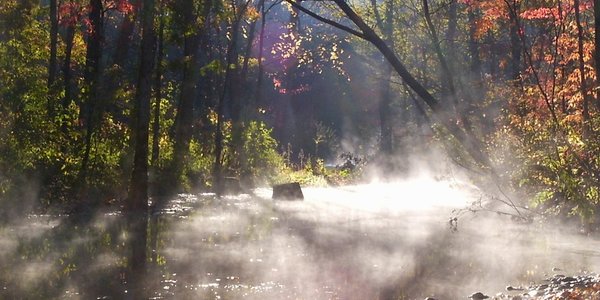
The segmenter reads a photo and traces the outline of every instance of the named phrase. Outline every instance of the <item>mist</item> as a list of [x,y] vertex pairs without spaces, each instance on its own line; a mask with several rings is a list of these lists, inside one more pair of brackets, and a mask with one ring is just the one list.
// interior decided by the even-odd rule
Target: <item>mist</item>
[[[576,233],[576,228],[558,224],[518,222],[506,215],[467,208],[487,197],[482,191],[464,180],[433,178],[425,173],[406,179],[339,187],[304,187],[305,201],[272,201],[270,188],[255,189],[253,195],[228,196],[218,199],[212,194],[181,194],[153,219],[150,228],[156,231],[156,252],[151,254],[154,260],[142,283],[152,299],[423,299],[428,296],[443,299],[461,299],[477,291],[492,295],[503,291],[507,285],[524,286],[541,280],[555,273],[577,274],[594,271],[600,263],[600,240]],[[56,298],[127,297],[131,284],[128,280],[126,264],[128,235],[119,211],[103,211],[92,217],[86,226],[74,225],[64,217],[33,215],[24,220],[14,220],[0,232],[0,261],[5,268],[0,277],[2,299],[26,296]],[[458,219],[456,231],[448,223],[456,215]]]
[[493,295],[504,290],[507,285],[524,286],[553,274],[552,269],[571,274],[590,272],[600,263],[599,241],[575,234],[567,227],[518,223],[505,216],[479,211],[460,215],[457,232],[450,229],[448,220],[456,210],[469,206],[471,201],[476,201],[483,195],[477,188],[464,182],[435,180],[429,177],[416,177],[408,180],[332,188],[304,188],[305,200],[301,202],[272,202],[269,189],[257,190],[257,197],[230,197],[215,206],[211,206],[172,229],[173,243],[163,251],[170,266],[177,265],[177,273],[186,275],[176,279],[178,285],[184,285],[186,298],[259,299],[421,299],[432,296],[442,299],[461,299],[478,290]]

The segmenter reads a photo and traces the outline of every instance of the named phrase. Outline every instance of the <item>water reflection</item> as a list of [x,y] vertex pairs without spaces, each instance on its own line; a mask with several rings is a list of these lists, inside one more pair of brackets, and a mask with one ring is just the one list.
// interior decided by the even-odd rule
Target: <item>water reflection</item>
[[[477,289],[493,295],[508,284],[527,285],[530,281],[541,279],[556,266],[568,273],[576,273],[582,270],[595,271],[600,267],[600,242],[590,238],[540,227],[535,224],[523,225],[513,223],[501,216],[478,214],[466,216],[460,220],[458,233],[448,230],[447,220],[451,210],[477,198],[476,191],[437,182],[347,187],[337,189],[305,189],[305,202],[272,202],[269,189],[256,190],[254,196],[246,195],[216,199],[213,194],[181,195],[143,222],[143,233],[135,231],[120,212],[113,210],[100,211],[85,221],[71,222],[67,217],[40,215],[13,222],[0,228],[0,299],[38,298],[175,299],[417,299],[433,296],[450,299],[463,298]],[[136,268],[130,254],[143,252],[147,257]],[[144,242],[138,239],[147,232]]]

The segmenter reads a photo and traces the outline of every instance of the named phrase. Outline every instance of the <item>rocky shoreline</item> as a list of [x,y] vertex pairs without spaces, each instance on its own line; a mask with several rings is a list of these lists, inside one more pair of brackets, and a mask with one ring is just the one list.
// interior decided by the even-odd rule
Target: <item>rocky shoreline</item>
[[600,300],[600,275],[594,274],[585,274],[576,276],[555,275],[543,281],[544,283],[532,285],[528,287],[522,287],[506,286],[506,292],[491,296],[484,295],[480,292],[472,294],[469,298],[476,300],[490,299],[495,300],[556,300],[560,299],[571,300]]

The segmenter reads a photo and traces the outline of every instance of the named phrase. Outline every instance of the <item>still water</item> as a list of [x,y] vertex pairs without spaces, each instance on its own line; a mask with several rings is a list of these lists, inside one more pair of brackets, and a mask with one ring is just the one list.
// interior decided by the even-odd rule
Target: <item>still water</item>
[[332,188],[304,188],[305,201],[272,201],[269,189],[256,189],[252,195],[229,196],[218,199],[212,194],[181,194],[148,221],[148,260],[145,274],[132,274],[128,267],[132,247],[124,218],[118,210],[108,208],[81,222],[69,222],[66,216],[34,215],[10,222],[0,229],[0,299],[138,299],[139,295],[132,292],[132,279],[141,282],[146,297],[154,299],[422,299],[431,295],[441,299],[463,299],[477,290],[493,295],[504,290],[505,285],[526,285],[558,272],[573,274],[600,271],[600,240],[581,235],[565,226],[543,226],[537,223],[519,224],[505,216],[487,212],[461,214],[457,231],[450,230],[448,221],[455,211],[482,197],[477,189],[461,183],[421,178],[403,182]]

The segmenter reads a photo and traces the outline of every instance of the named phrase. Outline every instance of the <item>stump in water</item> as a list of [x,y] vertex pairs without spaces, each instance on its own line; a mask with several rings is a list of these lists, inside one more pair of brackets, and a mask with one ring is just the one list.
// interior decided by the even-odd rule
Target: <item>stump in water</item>
[[222,180],[222,191],[223,195],[237,195],[243,192],[240,184],[240,180],[234,177],[224,177]]
[[278,200],[303,200],[304,198],[300,185],[298,182],[289,183],[281,184],[273,186],[273,191],[272,198]]

